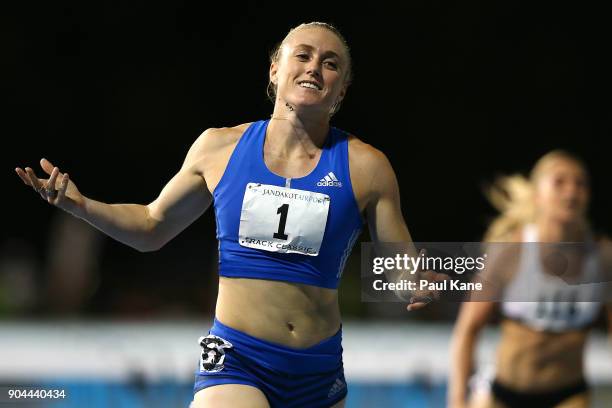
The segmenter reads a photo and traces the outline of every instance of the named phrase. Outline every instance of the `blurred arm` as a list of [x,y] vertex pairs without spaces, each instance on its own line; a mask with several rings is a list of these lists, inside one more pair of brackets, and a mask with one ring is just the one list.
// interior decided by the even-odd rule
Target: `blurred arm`
[[459,315],[455,325],[451,342],[450,358],[451,362],[451,369],[449,375],[449,380],[448,403],[449,407],[463,407],[466,403],[467,389],[468,381],[473,369],[476,342],[481,331],[494,311],[495,306],[495,302],[464,302],[461,307]]
[[608,334],[610,342],[612,342],[612,304],[608,303],[605,308],[606,310],[607,317],[608,323]]

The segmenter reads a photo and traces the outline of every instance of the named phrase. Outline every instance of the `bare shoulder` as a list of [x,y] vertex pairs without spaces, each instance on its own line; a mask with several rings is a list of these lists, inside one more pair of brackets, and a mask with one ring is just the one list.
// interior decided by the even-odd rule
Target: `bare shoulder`
[[597,242],[601,249],[608,250],[612,249],[612,240],[609,236],[603,235],[601,235],[597,237]]
[[520,264],[521,254],[524,248],[521,242],[518,239],[513,241],[499,242],[488,242],[484,248],[487,260],[485,269],[481,272],[480,277],[489,283],[494,285],[501,290],[510,283],[518,271]]
[[239,140],[251,123],[245,123],[234,127],[210,128],[205,131],[199,136],[194,145],[198,145],[198,147],[206,151],[215,151],[226,148],[229,146],[235,146]]
[[183,168],[201,176],[203,176],[210,191],[214,190],[224,172],[228,162],[238,142],[251,123],[245,123],[234,127],[214,128],[210,128],[203,132],[193,144],[188,153],[184,163]]
[[374,167],[379,166],[389,165],[389,162],[386,156],[382,151],[363,141],[354,135],[350,135],[348,140],[349,158],[352,161],[356,161],[371,169]]
[[349,160],[351,170],[351,174],[360,180],[369,182],[375,179],[380,183],[386,180],[391,182],[395,180],[395,174],[387,157],[382,151],[369,144],[364,142],[355,136],[351,135],[348,142]]
[[195,140],[190,149],[185,160],[185,164],[190,165],[195,165],[203,161],[207,162],[216,158],[224,152],[229,151],[231,153],[244,132],[251,123],[246,123],[234,127],[214,128],[210,128],[206,130]]
[[380,196],[382,191],[388,190],[391,191],[396,184],[393,170],[385,154],[369,144],[364,142],[352,134],[348,140],[349,164],[351,179],[353,190],[361,211],[363,211],[375,198]]
[[597,245],[599,250],[600,256],[604,266],[607,275],[612,281],[612,239],[607,236],[600,236],[597,241]]

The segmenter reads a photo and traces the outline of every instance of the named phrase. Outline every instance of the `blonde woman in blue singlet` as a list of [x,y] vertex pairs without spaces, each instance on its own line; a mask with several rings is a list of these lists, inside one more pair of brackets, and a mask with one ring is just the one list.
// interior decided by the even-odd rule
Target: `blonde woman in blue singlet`
[[[609,241],[595,241],[587,219],[587,211],[590,193],[588,176],[584,164],[572,155],[563,151],[552,151],[541,158],[534,167],[529,179],[518,176],[503,178],[491,191],[490,200],[502,213],[491,225],[486,234],[484,241],[538,243],[513,246],[496,260],[500,268],[493,268],[500,286],[501,313],[503,317],[495,367],[495,376],[488,393],[468,402],[468,381],[471,374],[477,336],[499,303],[489,301],[463,302],[455,328],[452,342],[448,402],[449,408],[480,407],[511,408],[581,408],[589,406],[589,390],[584,378],[583,359],[588,330],[605,304],[600,284],[568,285],[555,274],[561,269],[544,254],[552,243],[567,242],[582,243],[587,250],[579,257],[575,271],[583,282],[596,282],[602,271],[609,270],[609,261],[601,256],[609,252]],[[608,304],[607,312],[612,323],[612,313]],[[525,301],[527,292],[531,301]]]
[[[273,53],[269,69],[269,91],[275,106],[270,119],[205,131],[192,145],[181,168],[151,204],[107,204],[84,197],[66,173],[43,158],[41,166],[49,178],[39,178],[30,167],[15,169],[25,184],[31,186],[44,200],[84,220],[114,238],[141,251],[156,251],[200,216],[213,203],[219,243],[219,289],[214,323],[208,334],[200,338],[201,356],[195,375],[194,408],[343,407],[347,391],[342,362],[341,325],[337,288],[347,258],[366,220],[374,242],[412,242],[400,209],[398,182],[392,168],[384,153],[329,124],[342,103],[352,78],[351,56],[346,41],[336,28],[326,23],[303,24],[291,30]],[[408,306],[416,310],[427,303],[425,298]]]

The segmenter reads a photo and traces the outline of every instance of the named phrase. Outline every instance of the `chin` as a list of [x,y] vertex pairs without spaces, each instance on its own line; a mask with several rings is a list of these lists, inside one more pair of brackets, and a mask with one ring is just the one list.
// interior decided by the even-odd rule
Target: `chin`
[[310,109],[319,109],[321,110],[330,109],[325,100],[321,97],[317,95],[302,95],[291,98],[285,98],[284,100],[294,106],[299,108]]
[[299,101],[297,102],[288,102],[298,111],[312,113],[316,112],[321,113],[328,112],[330,109],[320,103],[321,102],[315,103],[310,103],[303,101]]
[[562,210],[557,213],[555,217],[558,222],[565,224],[571,224],[575,223],[580,222],[584,219],[584,215],[583,211],[575,210]]
[[322,107],[323,104],[321,99],[317,98],[307,97],[303,97],[299,98],[294,98],[292,103],[294,106],[298,106],[306,108],[310,108],[310,109],[318,107]]

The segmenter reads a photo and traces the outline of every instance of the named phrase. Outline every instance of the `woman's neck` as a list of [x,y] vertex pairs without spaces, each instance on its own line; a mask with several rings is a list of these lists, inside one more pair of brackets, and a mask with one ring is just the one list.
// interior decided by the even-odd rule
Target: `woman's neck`
[[310,117],[296,112],[284,106],[281,110],[276,106],[268,127],[266,137],[266,143],[274,147],[274,151],[279,155],[287,157],[297,154],[300,155],[304,154],[311,155],[315,153],[322,148],[329,131],[329,117],[312,116]]
[[541,242],[579,242],[584,241],[587,231],[586,223],[583,221],[561,222],[549,218],[539,217],[535,223],[537,227],[539,240]]

